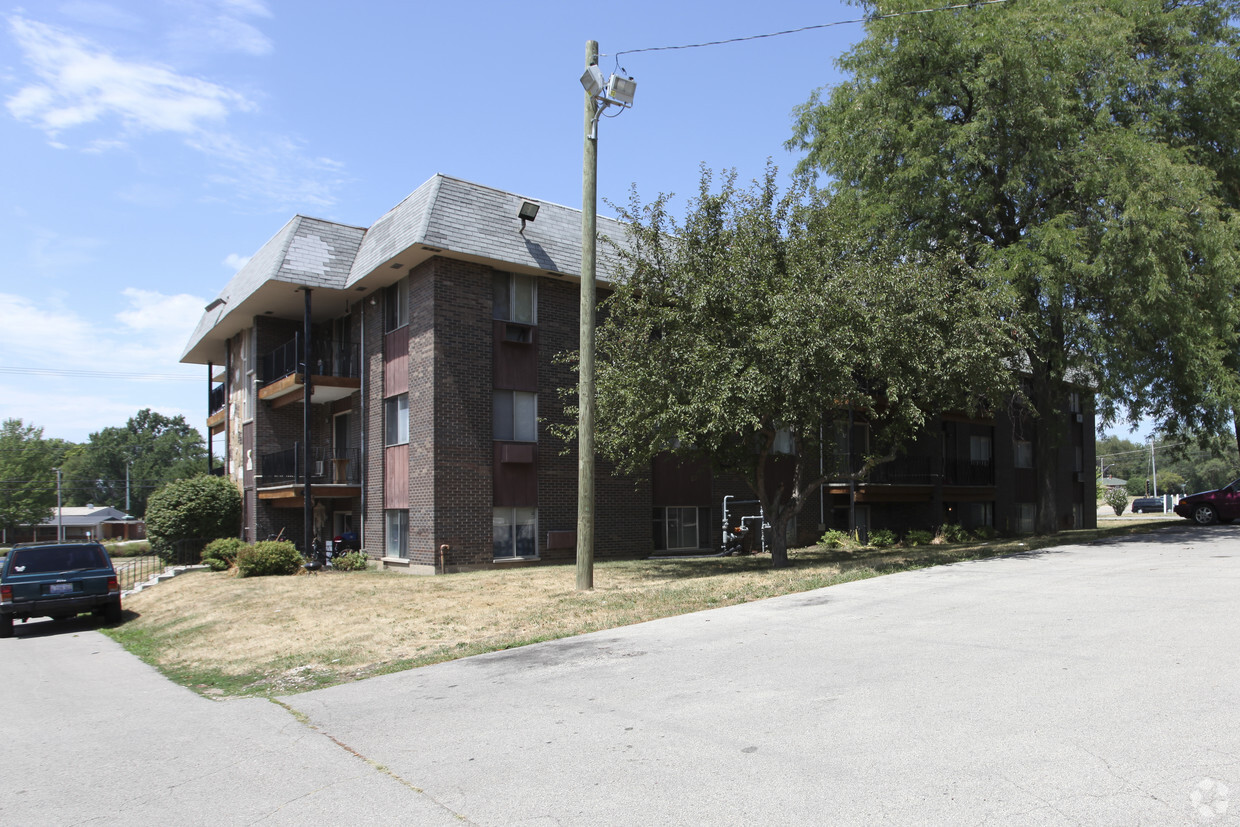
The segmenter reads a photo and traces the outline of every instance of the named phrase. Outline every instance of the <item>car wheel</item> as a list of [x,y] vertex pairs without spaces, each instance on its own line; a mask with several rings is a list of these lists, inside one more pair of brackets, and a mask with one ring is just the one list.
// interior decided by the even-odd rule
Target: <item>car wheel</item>
[[9,638],[13,636],[13,615],[0,615],[0,638]]
[[1213,507],[1206,504],[1195,506],[1192,513],[1194,522],[1203,526],[1215,524],[1218,520],[1217,513]]
[[108,603],[104,613],[104,618],[107,623],[112,624],[119,623],[122,619],[122,604],[120,598]]

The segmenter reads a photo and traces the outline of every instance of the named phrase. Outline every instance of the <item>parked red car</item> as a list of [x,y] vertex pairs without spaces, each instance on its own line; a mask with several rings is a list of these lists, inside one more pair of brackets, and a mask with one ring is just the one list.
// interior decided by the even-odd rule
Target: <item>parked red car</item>
[[1220,522],[1229,523],[1240,516],[1240,480],[1236,480],[1224,487],[1216,490],[1192,494],[1183,498],[1174,508],[1175,513],[1200,525],[1209,525]]

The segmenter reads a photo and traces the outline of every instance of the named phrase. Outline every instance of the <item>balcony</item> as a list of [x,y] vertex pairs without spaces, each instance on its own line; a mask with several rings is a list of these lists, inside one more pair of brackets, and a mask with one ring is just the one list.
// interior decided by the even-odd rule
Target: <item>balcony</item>
[[995,472],[993,460],[944,460],[944,484],[959,486],[993,486],[995,482]]
[[[935,480],[933,465],[929,457],[919,456],[902,456],[872,467],[866,477],[857,480],[858,485],[932,485]],[[834,467],[838,469],[861,468],[864,464],[864,458],[859,454],[841,454],[833,455]],[[841,473],[838,479],[846,481],[846,474]]]
[[[303,501],[303,451],[298,443],[293,448],[260,455],[257,471],[256,485],[259,499],[278,500],[277,506],[300,507]],[[338,453],[324,448],[311,448],[310,480],[315,498],[350,498],[360,496],[361,488],[360,450],[354,449]]]
[[[353,343],[325,339],[312,341],[310,347],[310,363],[312,402],[317,404],[334,401],[348,396],[360,388],[360,345]],[[274,408],[304,399],[305,371],[302,361],[303,351],[302,334],[298,333],[289,341],[262,356],[259,361],[259,398],[272,402]]]
[[224,430],[227,418],[225,407],[227,400],[225,384],[220,384],[211,388],[209,392],[209,398],[207,426],[211,435]]

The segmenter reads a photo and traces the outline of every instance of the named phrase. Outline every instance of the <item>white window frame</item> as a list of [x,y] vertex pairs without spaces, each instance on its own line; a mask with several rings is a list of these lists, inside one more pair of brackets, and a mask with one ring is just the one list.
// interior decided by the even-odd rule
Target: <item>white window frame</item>
[[384,555],[387,557],[407,559],[409,546],[408,509],[386,509],[384,513]]
[[[538,559],[538,508],[519,506],[515,507],[493,507],[493,561]],[[523,527],[529,528],[529,533],[526,538],[529,542],[528,554],[519,554],[521,540],[518,537],[518,531]],[[497,550],[501,542],[505,543],[505,547],[511,550],[513,554],[500,554]],[[502,531],[506,533],[506,538],[501,541],[498,534]]]
[[[702,528],[698,520],[699,511],[698,507],[682,506],[665,506],[663,510],[663,521],[664,543],[667,550],[671,551],[703,548],[701,532]],[[693,544],[689,545],[680,544],[682,535],[689,525],[682,517],[687,513],[692,515]],[[672,540],[672,525],[678,526],[678,532],[675,544]]]
[[409,443],[409,427],[408,394],[404,393],[385,398],[383,407],[384,419],[384,440],[385,448]]
[[384,294],[384,306],[383,327],[385,333],[389,333],[409,325],[409,280],[407,276],[385,289]]
[[[537,325],[538,283],[537,277],[515,273],[496,273],[494,280],[493,307],[493,319],[534,326]],[[529,287],[529,309],[528,318],[519,318],[518,295],[519,288]],[[502,283],[504,295],[502,302],[498,294]]]
[[1018,439],[1013,442],[1013,466],[1016,468],[1030,469],[1034,467],[1033,448],[1032,441]]
[[1036,527],[1036,504],[1032,503],[1016,503],[1016,520],[1015,531],[1019,534],[1033,534]]
[[493,439],[497,441],[538,442],[538,394],[533,392],[509,390],[495,390],[493,397]]

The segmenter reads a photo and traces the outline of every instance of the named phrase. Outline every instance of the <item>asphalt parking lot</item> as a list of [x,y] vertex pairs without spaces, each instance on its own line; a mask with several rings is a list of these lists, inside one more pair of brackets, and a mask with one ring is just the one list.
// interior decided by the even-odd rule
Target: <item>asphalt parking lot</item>
[[1181,521],[1156,534],[910,572],[447,663],[281,699],[212,702],[172,685],[92,630],[0,640],[9,700],[23,715],[9,717],[0,815],[2,823],[224,823],[611,824],[1240,824],[1240,674],[1235,643],[1240,632],[1240,527],[1194,528]]

